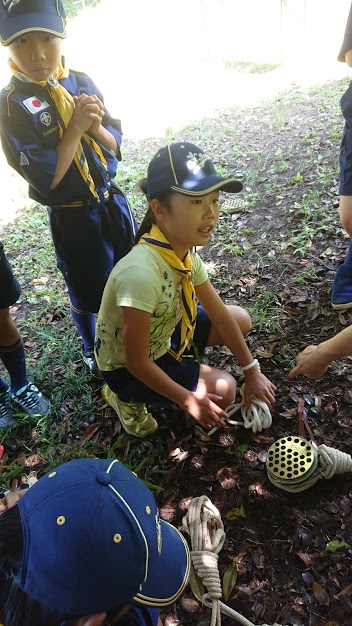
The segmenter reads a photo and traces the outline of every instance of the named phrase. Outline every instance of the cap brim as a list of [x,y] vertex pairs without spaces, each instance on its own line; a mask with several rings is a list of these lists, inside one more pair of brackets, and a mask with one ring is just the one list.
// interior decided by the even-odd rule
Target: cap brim
[[215,175],[207,175],[203,180],[199,180],[195,183],[194,179],[190,181],[183,181],[182,186],[172,186],[171,189],[176,192],[189,196],[202,196],[217,190],[221,190],[230,193],[238,193],[244,188],[241,182],[233,178],[225,178]]
[[6,46],[11,44],[14,40],[28,32],[39,31],[52,34],[61,38],[66,38],[66,27],[65,20],[61,17],[54,15],[38,13],[32,12],[34,13],[29,13],[18,15],[3,21],[1,25],[1,33],[0,40],[2,45]]
[[140,604],[151,606],[160,607],[166,606],[172,604],[181,594],[185,588],[189,580],[191,560],[188,546],[185,539],[182,535],[176,528],[161,519],[160,523],[162,536],[162,547],[161,554],[156,558],[151,558],[149,563],[147,580],[143,585],[141,590],[133,599]]

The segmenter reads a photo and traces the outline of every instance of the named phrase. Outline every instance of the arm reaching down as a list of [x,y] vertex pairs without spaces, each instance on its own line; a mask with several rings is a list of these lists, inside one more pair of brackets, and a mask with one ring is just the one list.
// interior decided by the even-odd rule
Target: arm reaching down
[[336,359],[346,356],[352,355],[352,325],[339,333],[330,339],[317,345],[311,345],[307,347],[297,356],[296,367],[291,370],[288,377],[293,378],[299,375],[305,375],[313,379],[319,379],[325,372],[329,364]]

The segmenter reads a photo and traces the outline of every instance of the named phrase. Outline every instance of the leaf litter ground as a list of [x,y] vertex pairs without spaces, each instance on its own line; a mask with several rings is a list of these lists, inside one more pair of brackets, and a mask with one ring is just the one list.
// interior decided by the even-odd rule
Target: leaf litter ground
[[[348,82],[339,80],[320,89],[301,90],[296,84],[263,107],[220,109],[216,118],[202,120],[198,125],[170,133],[166,141],[188,139],[217,155],[217,165],[244,178],[243,209],[232,214],[222,210],[217,236],[200,253],[209,266],[214,285],[225,302],[248,307],[255,325],[247,340],[253,356],[259,359],[262,370],[278,387],[272,427],[256,434],[237,426],[228,426],[209,438],[176,408],[160,411],[158,432],[144,443],[120,433],[113,410],[102,402],[100,385],[94,380],[87,382],[80,361],[71,365],[70,372],[60,363],[38,377],[47,395],[70,382],[69,376],[82,376],[82,387],[59,402],[50,434],[53,439],[44,442],[39,429],[18,428],[10,439],[5,439],[7,466],[35,466],[39,474],[58,461],[88,454],[115,454],[123,461],[147,468],[146,480],[163,488],[155,492],[162,518],[179,525],[191,498],[206,494],[221,513],[227,537],[218,559],[221,578],[235,562],[238,576],[230,585],[228,604],[256,624],[273,623],[318,626],[350,626],[352,622],[352,477],[350,473],[320,481],[308,490],[294,495],[275,488],[267,478],[265,463],[268,447],[280,437],[299,434],[299,415],[303,413],[316,441],[350,454],[352,448],[351,407],[352,360],[348,357],[332,364],[319,382],[301,378],[292,381],[287,377],[295,357],[306,345],[324,340],[352,322],[349,311],[335,313],[330,306],[331,284],[339,261],[343,260],[349,242],[338,220],[338,154],[342,125],[338,102]],[[24,321],[33,311],[65,341],[75,336],[66,310],[30,298],[32,281],[26,285],[26,296],[12,312],[25,334],[32,365],[40,363],[44,346],[35,324],[29,330]],[[164,625],[185,624],[206,626],[210,615],[188,590],[177,604],[163,612]],[[166,139],[130,140],[125,143],[125,162],[140,162],[142,172],[154,149]],[[241,371],[227,350],[220,348],[206,355],[210,363],[233,371],[241,383]],[[55,269],[50,273],[66,304],[68,299]],[[34,246],[28,253],[34,262],[39,248]],[[143,202],[137,200],[135,208],[140,218]],[[89,397],[85,413],[76,409]],[[5,230],[5,239],[15,228],[9,225]],[[328,550],[329,542],[335,542],[336,551]],[[225,626],[234,621],[222,619]]]

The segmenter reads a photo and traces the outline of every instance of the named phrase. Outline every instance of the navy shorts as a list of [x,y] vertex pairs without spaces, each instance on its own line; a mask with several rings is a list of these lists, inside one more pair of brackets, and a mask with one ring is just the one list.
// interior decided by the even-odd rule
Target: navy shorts
[[13,274],[12,269],[6,257],[2,243],[0,241],[0,309],[10,308],[18,299],[21,292],[21,288],[19,283]]
[[135,220],[124,194],[113,188],[108,199],[102,202],[78,207],[48,207],[50,225],[57,261],[57,267],[62,273],[67,286],[71,304],[80,312],[98,312],[104,288],[110,273],[116,263],[130,251],[134,241],[134,234],[137,229]]
[[352,196],[352,82],[340,101],[341,110],[345,120],[345,125],[342,138],[339,157],[340,177],[340,182],[339,191],[340,195],[348,196]]
[[[191,349],[183,353],[181,362],[177,361],[170,353],[167,353],[154,362],[173,380],[185,388],[195,392],[198,384],[200,364],[196,359],[204,353],[205,348],[208,344],[208,340],[211,328],[211,322],[208,316],[202,307],[198,305],[197,310],[197,319]],[[102,373],[106,382],[112,391],[118,394],[119,398],[123,401],[146,403],[151,406],[161,406],[166,407],[171,405],[170,401],[148,387],[138,379],[133,376],[126,368],[121,368],[116,370],[104,371]],[[180,338],[181,322],[176,327],[171,340],[171,347],[176,353],[180,342]]]

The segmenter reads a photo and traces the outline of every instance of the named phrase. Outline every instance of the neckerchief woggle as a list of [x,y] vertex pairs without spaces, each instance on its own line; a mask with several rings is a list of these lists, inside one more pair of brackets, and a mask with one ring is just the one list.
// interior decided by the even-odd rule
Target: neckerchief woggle
[[[66,68],[64,58],[51,77],[46,81],[36,81],[26,74],[22,72],[14,62],[10,59],[8,64],[13,75],[23,82],[32,83],[47,88],[56,106],[64,127],[59,121],[59,132],[60,140],[72,117],[75,105],[71,95],[58,81],[63,78],[67,77],[70,69]],[[74,160],[81,175],[86,184],[93,195],[97,200],[99,196],[96,191],[94,182],[90,173],[88,164],[83,149],[82,142],[80,142],[74,156]],[[107,163],[100,147],[87,133],[83,133],[82,137],[92,148],[107,171]]]
[[177,256],[172,247],[161,231],[158,226],[154,224],[149,233],[143,235],[137,245],[144,244],[156,249],[164,259],[181,277],[181,285],[182,289],[181,300],[181,309],[182,313],[181,328],[181,339],[179,348],[177,353],[170,349],[169,352],[179,361],[183,353],[189,346],[193,337],[196,320],[197,310],[194,286],[192,280],[192,261],[190,252],[187,253],[183,261]]

